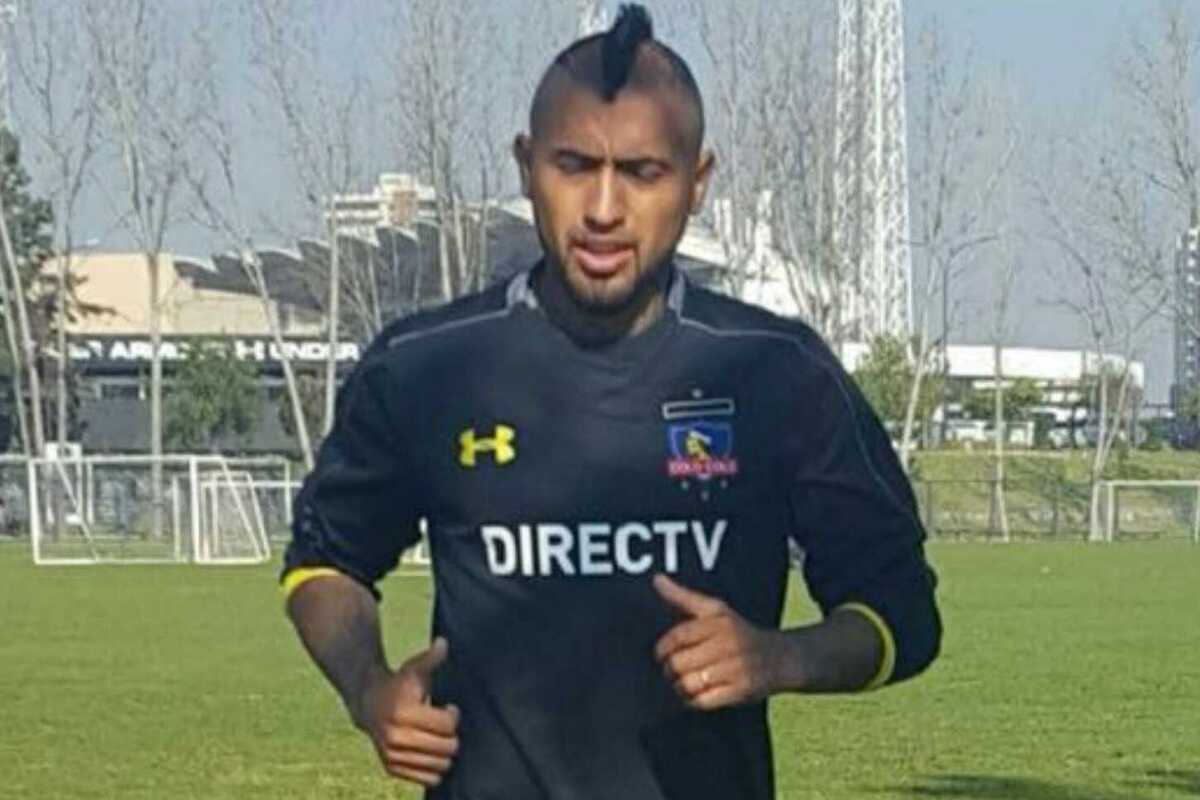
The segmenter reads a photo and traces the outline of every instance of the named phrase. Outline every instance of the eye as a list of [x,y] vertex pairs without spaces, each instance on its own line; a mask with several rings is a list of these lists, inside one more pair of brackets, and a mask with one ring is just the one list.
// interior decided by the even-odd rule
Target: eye
[[626,167],[624,171],[639,181],[652,182],[662,177],[666,171],[662,165],[654,161],[638,161],[630,164]]
[[591,160],[579,154],[573,153],[560,153],[555,158],[555,163],[559,170],[568,174],[576,174],[585,171],[590,165]]

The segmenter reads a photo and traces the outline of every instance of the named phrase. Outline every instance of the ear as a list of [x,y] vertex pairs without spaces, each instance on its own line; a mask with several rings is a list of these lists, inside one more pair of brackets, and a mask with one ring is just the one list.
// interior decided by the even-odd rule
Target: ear
[[516,136],[513,143],[513,154],[517,164],[522,193],[526,198],[530,198],[532,159],[532,144],[529,135],[522,133]]
[[690,207],[690,212],[693,216],[702,210],[707,191],[715,165],[715,154],[709,149],[701,152],[698,158],[698,162],[692,186],[692,193]]

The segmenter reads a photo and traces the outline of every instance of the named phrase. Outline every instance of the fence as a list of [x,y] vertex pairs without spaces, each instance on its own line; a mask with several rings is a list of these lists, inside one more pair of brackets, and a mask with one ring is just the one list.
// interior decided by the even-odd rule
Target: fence
[[[160,520],[154,520],[152,478],[146,459],[92,457],[64,462],[52,471],[47,460],[35,460],[42,484],[52,487],[42,501],[43,542],[54,542],[56,526],[85,520],[97,534],[128,549],[135,547],[155,559],[188,560],[196,550],[192,522],[203,532],[231,525],[245,527],[247,518],[276,549],[290,538],[291,506],[299,484],[283,459],[221,459],[231,474],[203,468],[193,477],[189,472],[189,456],[168,457],[161,468]],[[1112,481],[1101,484],[1098,528],[1107,541],[1163,539],[1200,540],[1200,481]],[[1041,475],[1037,480],[1007,480],[1003,488],[1011,538],[1018,540],[1087,540],[1091,484]],[[1002,535],[996,510],[996,481],[987,479],[931,480],[919,478],[912,483],[921,518],[931,538],[943,540],[992,540]],[[0,456],[0,535],[18,536],[32,531],[37,507],[30,504],[30,464],[21,456]],[[71,504],[67,487],[74,487],[79,513],[56,522],[55,511]],[[429,563],[425,542],[404,555],[404,563],[422,565]],[[154,534],[155,525],[169,532],[169,538]],[[219,536],[211,541],[219,548],[223,542]]]
[[[1036,481],[1004,481],[1004,500],[1011,537],[1015,539],[1082,539],[1087,537],[1091,484],[1050,479]],[[997,481],[985,479],[915,480],[913,486],[922,522],[931,538],[956,539],[990,539],[1002,536],[997,506]]]
[[25,519],[36,564],[140,563],[260,563],[271,556],[256,486],[257,481],[290,479],[290,466],[280,458],[229,458],[213,455],[170,455],[157,458],[146,456],[92,456],[64,459],[36,458],[25,461],[27,488],[21,503],[14,502],[8,525]]
[[[1105,541],[1189,540],[1200,542],[1200,481],[1116,481],[1102,481],[1099,488],[1098,529]],[[1004,494],[1010,538],[1017,540],[1088,540],[1092,488],[1091,483],[1050,478],[1004,482]],[[912,483],[922,521],[931,539],[996,540],[1002,536],[997,504],[997,481],[985,479],[917,480]]]

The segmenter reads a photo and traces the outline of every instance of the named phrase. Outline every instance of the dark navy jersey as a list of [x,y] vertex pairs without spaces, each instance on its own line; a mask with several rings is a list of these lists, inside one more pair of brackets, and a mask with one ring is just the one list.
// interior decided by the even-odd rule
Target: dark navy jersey
[[687,587],[721,598],[754,625],[777,629],[781,621],[791,540],[804,551],[803,572],[809,591],[825,614],[847,603],[865,607],[892,641],[889,680],[903,680],[924,668],[937,652],[940,627],[913,497],[884,429],[824,343],[805,325],[673,279],[665,316],[643,333],[601,348],[583,348],[550,321],[524,273],[509,283],[396,323],[372,346],[342,391],[336,424],[297,500],[294,533],[284,570],[330,566],[372,589],[418,539],[419,522],[426,520],[435,586],[432,632],[449,640],[449,659],[435,677],[433,702],[461,708],[460,750],[443,784],[428,796],[455,800],[772,798],[773,768],[765,701],[715,712],[687,710],[652,655],[656,639],[681,620],[652,589],[651,575],[665,572]]

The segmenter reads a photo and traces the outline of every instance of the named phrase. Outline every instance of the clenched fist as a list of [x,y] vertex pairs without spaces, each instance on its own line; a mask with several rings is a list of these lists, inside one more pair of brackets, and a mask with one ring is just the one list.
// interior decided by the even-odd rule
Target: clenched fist
[[355,718],[356,722],[371,738],[384,768],[389,775],[429,787],[438,785],[451,766],[459,745],[457,733],[460,712],[456,706],[436,707],[430,703],[430,689],[432,676],[448,657],[448,643],[440,636],[424,651],[412,657],[398,669],[372,682],[363,693]]

